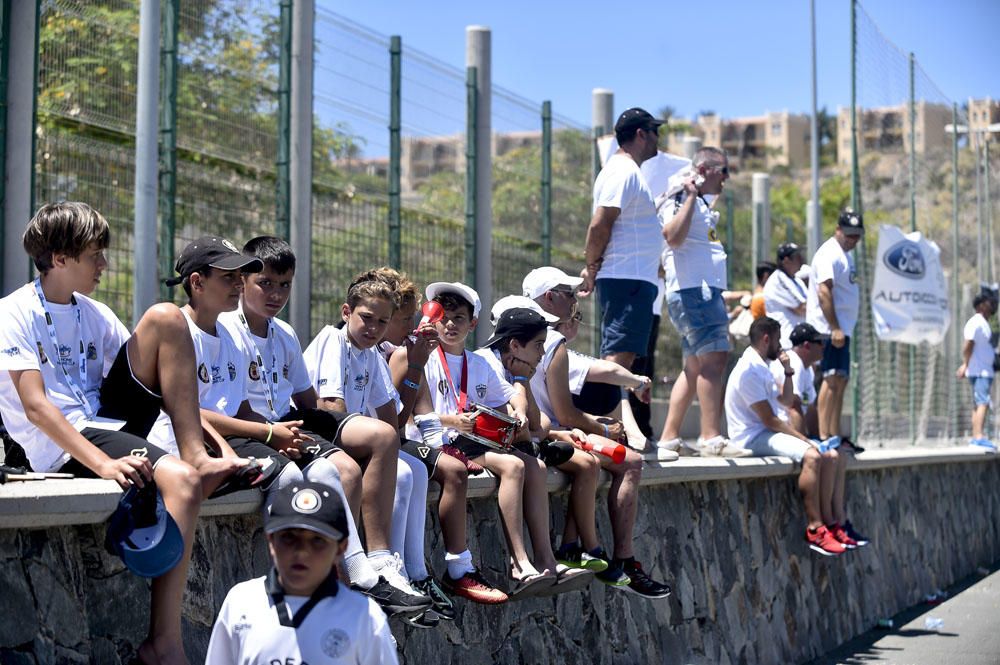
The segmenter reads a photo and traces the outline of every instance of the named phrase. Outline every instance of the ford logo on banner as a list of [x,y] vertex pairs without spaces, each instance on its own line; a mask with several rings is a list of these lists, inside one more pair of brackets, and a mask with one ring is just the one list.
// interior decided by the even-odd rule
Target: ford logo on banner
[[884,263],[890,270],[899,275],[912,279],[920,279],[925,275],[926,269],[924,258],[918,243],[908,240],[904,240],[890,247],[884,256]]

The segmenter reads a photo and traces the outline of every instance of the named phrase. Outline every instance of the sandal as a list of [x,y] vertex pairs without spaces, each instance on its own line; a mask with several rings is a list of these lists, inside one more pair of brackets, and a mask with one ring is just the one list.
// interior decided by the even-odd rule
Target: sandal
[[586,588],[594,580],[595,576],[593,571],[587,569],[577,568],[572,568],[563,564],[557,564],[557,568],[556,583],[549,588],[544,590],[536,595],[545,596],[560,594],[566,592],[580,590]]
[[263,492],[267,491],[272,483],[276,478],[282,467],[271,458],[260,460],[251,457],[248,464],[238,469],[221,483],[208,498],[218,498],[239,491],[253,489],[259,489]]
[[525,599],[532,596],[539,595],[542,590],[546,590],[554,586],[557,581],[557,576],[550,573],[535,572],[520,579],[515,578],[511,578],[511,586],[507,593],[508,601],[516,601]]

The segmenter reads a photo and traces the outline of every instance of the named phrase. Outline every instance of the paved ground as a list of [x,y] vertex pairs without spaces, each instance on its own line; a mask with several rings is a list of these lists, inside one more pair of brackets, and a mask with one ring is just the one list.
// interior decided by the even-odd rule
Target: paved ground
[[[1000,665],[1000,561],[991,568],[988,575],[976,575],[963,581],[948,590],[948,600],[935,605],[925,603],[909,609],[893,617],[894,628],[890,630],[873,630],[858,637],[822,658],[812,661],[812,665]],[[924,624],[928,617],[940,619],[945,623],[936,630],[928,630]]]

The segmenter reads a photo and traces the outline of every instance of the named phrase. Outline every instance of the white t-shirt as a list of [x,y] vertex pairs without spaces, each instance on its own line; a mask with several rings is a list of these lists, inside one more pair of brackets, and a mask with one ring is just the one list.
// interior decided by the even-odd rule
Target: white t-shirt
[[[716,229],[720,213],[712,210],[700,195],[695,202],[688,234],[679,247],[674,248],[665,242],[662,243],[662,262],[665,273],[665,287],[668,294],[682,289],[706,286],[725,290],[727,286],[726,268],[727,256]],[[662,205],[659,212],[662,224],[669,222],[683,204],[686,194],[680,194]]]
[[856,271],[853,257],[844,251],[835,237],[831,237],[820,246],[813,258],[811,265],[812,272],[808,292],[806,320],[821,333],[830,335],[831,329],[819,305],[818,291],[819,283],[833,279],[833,291],[834,309],[842,330],[848,337],[852,334],[858,318],[860,293],[856,281]]
[[556,417],[549,397],[547,376],[549,366],[555,353],[559,346],[565,343],[565,336],[551,328],[549,328],[544,345],[544,354],[530,381],[531,390],[539,409],[551,420],[551,429],[559,429],[560,425]]
[[[254,411],[269,420],[275,420],[286,415],[293,404],[292,395],[305,391],[312,385],[302,355],[301,346],[293,328],[286,322],[276,318],[270,320],[269,338],[262,338],[250,333],[240,320],[238,311],[222,313],[218,320],[228,331],[236,343],[243,357],[241,369],[246,375],[247,398]],[[258,351],[263,362],[273,394],[274,413],[269,409],[263,373],[257,365]]]
[[973,341],[973,350],[966,371],[966,377],[994,377],[993,365],[995,352],[990,343],[992,331],[988,322],[984,316],[978,312],[969,319],[965,325],[962,338],[967,341]]
[[[815,389],[815,375],[814,368],[805,366],[800,356],[791,349],[787,354],[789,358],[791,368],[795,373],[792,379],[793,393],[800,398],[804,407],[814,403],[817,397]],[[785,378],[784,373],[784,368],[778,360],[771,362],[770,366],[780,394],[783,388]]]
[[[431,354],[424,368],[425,379],[431,395],[434,412],[440,415],[458,415],[458,392],[461,388],[462,365],[468,361],[466,390],[467,396],[466,407],[473,402],[492,408],[498,409],[509,402],[515,393],[515,389],[494,367],[482,354],[466,351],[462,356],[445,353],[451,378],[445,373],[438,351]],[[450,440],[453,430],[446,428],[446,441]]]
[[569,385],[571,393],[575,395],[580,395],[591,367],[597,360],[591,356],[577,352],[567,347],[568,359],[568,371]]
[[[233,417],[237,413],[242,402],[247,399],[247,373],[244,369],[245,365],[244,355],[234,337],[220,321],[216,322],[216,336],[204,331],[195,324],[186,311],[182,309],[188,324],[194,345],[200,408]],[[149,441],[164,450],[176,454],[178,450],[169,416],[162,410],[148,437]]]
[[[229,592],[213,628],[205,660],[206,665],[271,665],[275,664],[390,665],[398,663],[395,645],[384,614],[374,601],[340,584],[336,595],[323,598],[312,609],[298,628],[282,626],[267,590],[265,576],[236,584]],[[294,615],[309,599],[301,596],[285,596],[289,611]]]
[[783,349],[791,349],[790,334],[796,325],[805,321],[805,317],[795,313],[794,309],[807,302],[807,287],[803,281],[795,276],[790,277],[780,268],[771,274],[764,286],[763,291],[767,316],[779,322],[781,326],[781,345]]
[[[76,384],[84,392],[93,414],[100,410],[99,391],[102,379],[110,369],[117,354],[129,336],[128,330],[107,306],[83,295],[74,295],[80,310],[80,323],[76,321],[75,308],[72,304],[47,303],[57,335],[58,351],[53,348],[41,305],[33,284],[29,282],[0,301],[0,413],[11,437],[21,444],[33,469],[38,472],[48,472],[59,468],[70,460],[71,456],[28,420],[9,373],[18,370],[40,370],[48,400],[57,407],[69,423],[79,430],[89,426],[84,409],[65,381],[62,369],[54,367],[53,360],[66,367]],[[80,379],[79,350],[82,341],[86,357],[86,376]]]
[[600,207],[612,207],[621,209],[621,213],[612,226],[611,233],[597,278],[635,279],[656,283],[663,240],[652,194],[642,175],[639,167],[629,155],[615,152],[609,159],[598,175],[593,188],[593,211]]
[[395,391],[389,392],[383,368],[385,361],[375,348],[359,349],[352,345],[345,330],[327,324],[304,351],[304,360],[312,383],[320,398],[339,398],[344,400],[347,412],[367,414],[369,408],[376,409],[396,398]]
[[750,443],[756,436],[767,429],[750,405],[765,400],[771,405],[773,413],[777,416],[784,412],[784,408],[778,401],[780,391],[768,364],[753,347],[747,347],[730,375],[725,392],[725,408],[730,440],[734,445],[744,447]]

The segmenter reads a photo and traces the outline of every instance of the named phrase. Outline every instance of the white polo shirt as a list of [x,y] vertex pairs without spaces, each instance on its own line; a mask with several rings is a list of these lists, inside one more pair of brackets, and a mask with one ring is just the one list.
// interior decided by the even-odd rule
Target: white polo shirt
[[812,274],[808,290],[806,321],[822,334],[831,334],[831,328],[820,307],[818,297],[818,288],[820,283],[829,280],[833,280],[833,305],[839,323],[845,335],[852,335],[858,318],[860,295],[854,261],[853,257],[845,252],[835,237],[831,237],[819,247],[811,262]]
[[733,445],[745,447],[759,434],[768,430],[750,405],[766,400],[777,417],[785,408],[778,402],[779,388],[767,363],[752,346],[746,348],[730,375],[725,392],[725,408],[730,440]]
[[652,193],[635,161],[626,153],[615,153],[608,160],[595,181],[593,189],[593,212],[599,207],[613,207],[621,210],[611,229],[611,234],[603,256],[603,262],[596,277],[641,280],[656,284],[663,240]]
[[369,408],[376,409],[396,399],[395,391],[389,392],[386,377],[388,370],[383,368],[386,362],[375,348],[357,349],[350,341],[345,330],[328,324],[320,332],[307,348],[303,356],[312,383],[320,398],[343,399],[348,413],[369,414]]
[[[315,605],[298,628],[282,625],[266,586],[266,576],[237,584],[229,591],[213,628],[205,660],[206,665],[318,665],[392,665],[398,663],[395,645],[384,614],[374,601],[339,584],[336,596],[326,596]],[[299,596],[284,596],[289,610],[294,615],[309,599]]]
[[794,310],[807,302],[808,297],[806,284],[796,276],[789,276],[780,268],[771,274],[764,286],[763,291],[767,316],[779,322],[781,329],[781,345],[783,349],[791,349],[790,334],[796,325],[805,321],[805,316],[796,314]]
[[[33,469],[38,472],[55,471],[70,460],[70,455],[27,419],[24,409],[8,371],[40,370],[47,398],[78,431],[90,425],[83,407],[65,381],[62,367],[65,367],[84,394],[93,413],[100,409],[99,392],[102,379],[110,369],[119,350],[129,337],[128,331],[108,306],[82,295],[75,294],[80,313],[80,322],[76,318],[76,308],[71,304],[46,303],[57,335],[58,350],[53,347],[41,304],[33,284],[29,282],[0,301],[0,411],[10,436],[21,444]],[[86,359],[86,376],[80,377],[79,348],[82,343]]]
[[964,340],[973,342],[973,350],[966,371],[966,377],[993,377],[995,372],[993,367],[995,352],[990,343],[992,331],[988,322],[984,316],[978,312],[970,318],[964,326],[963,335]]

